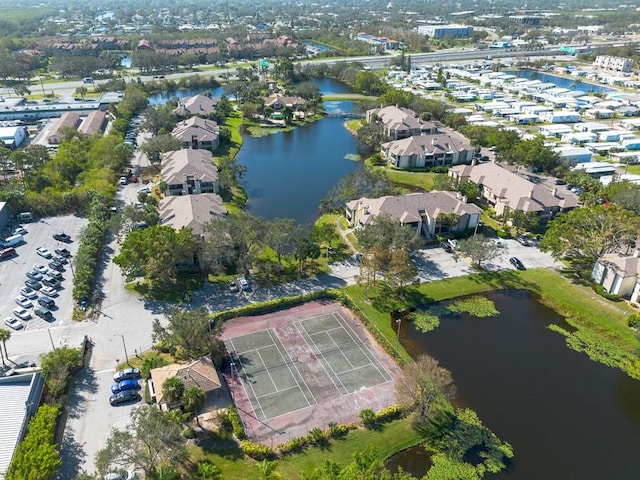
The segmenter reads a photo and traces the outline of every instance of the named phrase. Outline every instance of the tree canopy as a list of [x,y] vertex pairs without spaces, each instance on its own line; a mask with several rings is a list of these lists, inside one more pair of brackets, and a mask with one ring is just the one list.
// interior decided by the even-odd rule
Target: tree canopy
[[544,251],[548,251],[556,258],[564,258],[570,261],[578,268],[591,269],[594,263],[601,255],[609,253],[626,253],[635,244],[640,226],[640,220],[635,213],[613,204],[586,206],[561,215],[550,222],[540,247]]

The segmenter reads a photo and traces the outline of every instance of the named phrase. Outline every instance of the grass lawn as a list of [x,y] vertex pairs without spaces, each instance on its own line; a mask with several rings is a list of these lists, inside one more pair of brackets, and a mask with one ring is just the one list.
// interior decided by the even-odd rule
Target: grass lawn
[[[304,474],[322,465],[325,460],[331,460],[343,465],[349,463],[354,452],[365,449],[370,444],[377,446],[379,458],[385,459],[394,453],[418,444],[424,438],[410,426],[410,419],[402,419],[390,423],[375,431],[363,429],[352,431],[343,439],[334,440],[326,449],[310,448],[301,454],[291,455],[277,461],[277,470],[285,479],[290,480],[302,479]],[[238,451],[228,451],[225,455],[206,451],[198,447],[189,447],[189,454],[192,461],[208,460],[216,464],[222,471],[222,477],[226,480],[244,480],[250,478],[259,478],[256,462],[249,459],[242,460],[238,455]]]
[[629,165],[626,169],[629,174],[631,174],[640,175],[640,164],[636,164],[638,165]]
[[389,179],[392,183],[414,188],[418,188],[424,191],[431,191],[434,187],[434,178],[439,174],[427,172],[414,172],[389,168],[385,170],[385,171]]
[[131,282],[126,284],[125,288],[130,291],[145,298],[152,298],[160,300],[178,303],[182,303],[185,299],[185,295],[201,288],[203,280],[203,276],[198,273],[193,274],[180,274],[175,285],[165,290],[160,290],[150,291],[146,282],[142,280]]

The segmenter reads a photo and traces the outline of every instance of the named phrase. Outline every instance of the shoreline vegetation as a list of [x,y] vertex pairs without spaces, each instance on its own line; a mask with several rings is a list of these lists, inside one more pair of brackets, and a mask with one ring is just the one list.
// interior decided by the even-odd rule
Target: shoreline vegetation
[[[391,291],[386,285],[379,283],[368,287],[355,285],[344,288],[334,294],[344,297],[353,311],[364,317],[363,322],[376,338],[379,344],[388,351],[393,349],[396,338],[391,319],[391,312],[421,306],[432,308],[431,312],[438,316],[439,303],[445,301],[452,302],[448,310],[465,311],[480,318],[497,314],[492,303],[483,301],[483,293],[498,290],[526,290],[535,295],[540,302],[558,312],[575,330],[571,332],[555,324],[548,328],[566,336],[568,347],[586,354],[593,360],[620,369],[633,378],[640,378],[640,360],[635,353],[640,346],[639,340],[626,324],[626,317],[634,311],[629,305],[604,301],[593,293],[588,286],[582,285],[558,272],[541,269],[532,269],[521,272],[481,273],[430,282],[407,288],[401,293]],[[377,459],[385,460],[397,453],[427,441],[427,432],[413,429],[411,416],[388,423],[375,432],[360,428],[349,433],[344,439],[336,440],[336,448],[324,449],[312,447],[299,454],[284,457],[278,460],[278,471],[292,479],[302,478],[310,467],[329,459],[343,465],[350,461],[353,454],[372,444],[385,447],[375,453]],[[220,455],[199,451],[196,455],[206,455],[220,466],[226,479],[245,478],[253,465],[253,460],[235,461]],[[429,443],[425,446],[433,456],[435,467],[452,466],[450,460]],[[498,452],[502,452],[506,461],[514,456],[511,447],[497,438]],[[411,361],[409,356],[400,343],[397,354],[401,363]],[[474,413],[462,407],[457,411],[481,425]],[[224,319],[241,313],[225,312],[219,318]],[[278,307],[274,302],[271,309],[286,308],[285,303]],[[251,305],[252,310],[260,305]]]

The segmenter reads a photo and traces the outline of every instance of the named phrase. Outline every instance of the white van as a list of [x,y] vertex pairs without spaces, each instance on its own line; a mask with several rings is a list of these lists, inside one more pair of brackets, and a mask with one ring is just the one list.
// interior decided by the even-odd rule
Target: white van
[[2,247],[6,248],[10,247],[14,247],[24,242],[24,238],[23,235],[12,235],[12,236],[5,238],[2,242]]

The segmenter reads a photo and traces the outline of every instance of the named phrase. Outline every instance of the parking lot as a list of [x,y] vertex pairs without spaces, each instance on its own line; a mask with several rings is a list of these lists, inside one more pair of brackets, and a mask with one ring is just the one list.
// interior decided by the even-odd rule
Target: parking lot
[[[414,262],[418,269],[418,276],[422,282],[454,277],[470,274],[476,271],[467,260],[462,258],[456,259],[454,255],[445,251],[442,247],[436,246],[428,249],[417,250],[413,256]],[[516,257],[522,262],[525,268],[558,268],[563,265],[553,259],[550,254],[542,252],[535,246],[524,246],[513,240],[499,240],[499,256],[483,265],[484,269],[490,271],[513,270],[514,266],[508,261],[512,257]]]
[[[23,235],[25,242],[14,247],[18,255],[0,261],[0,301],[2,305],[0,313],[3,319],[14,315],[13,309],[19,306],[14,299],[21,295],[20,290],[24,286],[27,279],[26,273],[31,270],[35,264],[40,264],[47,268],[52,259],[46,259],[36,253],[36,248],[43,247],[51,251],[55,256],[55,249],[65,248],[73,254],[77,251],[77,239],[80,232],[87,222],[83,218],[72,216],[38,219],[21,225],[28,231]],[[68,263],[63,265],[62,278],[54,298],[55,306],[50,309],[53,316],[47,321],[34,314],[34,307],[38,307],[37,298],[30,299],[34,306],[25,309],[31,314],[31,318],[27,320],[20,320],[25,327],[21,330],[13,333],[19,335],[37,329],[42,329],[71,322],[73,303],[72,298],[73,278],[72,267]],[[72,243],[61,242],[52,237],[57,233],[66,233],[72,238]]]

